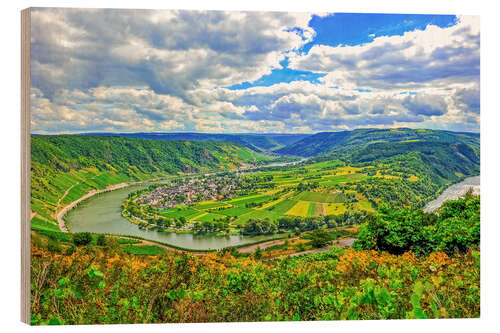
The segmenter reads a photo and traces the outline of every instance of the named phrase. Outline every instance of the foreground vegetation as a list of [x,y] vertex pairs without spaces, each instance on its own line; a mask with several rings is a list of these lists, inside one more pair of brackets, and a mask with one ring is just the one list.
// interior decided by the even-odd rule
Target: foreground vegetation
[[210,254],[199,258],[188,255],[166,253],[155,256],[141,256],[119,253],[112,247],[83,247],[69,255],[56,254],[44,249],[32,247],[32,324],[73,324],[248,321],[426,318],[450,318],[479,317],[479,252],[474,250],[450,258],[444,252],[437,252],[425,257],[416,257],[411,251],[399,256],[373,251],[337,250],[301,257],[262,262],[253,257],[238,259],[228,253],[224,255]]
[[[480,270],[479,239],[473,238],[479,217],[479,198],[468,195],[463,199],[448,202],[441,208],[439,217],[425,219],[432,226],[440,226],[448,231],[434,235],[437,246],[455,244],[444,251],[414,252],[417,229],[390,233],[402,223],[423,214],[420,210],[400,210],[392,213],[400,218],[386,221],[387,213],[366,221],[358,235],[360,247],[378,248],[364,250],[333,248],[327,251],[294,257],[274,257],[270,254],[306,244],[316,247],[325,246],[330,240],[328,233],[316,231],[296,240],[264,250],[257,248],[253,254],[242,255],[234,248],[198,257],[166,251],[156,246],[146,246],[122,239],[112,240],[81,235],[72,239],[78,247],[55,247],[43,236],[36,234],[32,246],[32,324],[72,324],[251,321],[425,318],[467,318],[480,317]],[[397,254],[380,251],[380,244],[398,243]],[[372,224],[376,220],[385,225],[381,233]],[[352,230],[340,230],[334,233],[352,235]],[[460,246],[460,239],[472,240],[465,247]],[[461,227],[451,230],[452,223],[456,223]]]
[[[445,203],[436,214],[423,212],[421,208],[450,184],[479,173],[479,139],[473,135],[437,131],[397,129],[388,131],[357,131],[341,134],[318,134],[309,146],[307,138],[291,144],[307,150],[304,156],[322,153],[301,164],[254,169],[247,173],[206,175],[216,169],[233,170],[242,165],[255,165],[271,159],[245,147],[225,142],[164,141],[114,137],[73,136],[33,137],[32,158],[32,225],[31,307],[33,324],[68,324],[301,320],[438,318],[480,317],[480,269],[479,260],[480,199],[469,193],[462,199]],[[257,235],[280,234],[266,245],[256,244],[246,249],[230,248],[219,251],[190,254],[175,252],[184,250],[138,239],[82,233],[61,233],[53,216],[61,208],[93,189],[102,189],[112,184],[167,176],[174,187],[194,177],[205,179],[227,175],[224,181],[203,181],[199,187],[187,186],[186,193],[159,189],[159,183],[131,195],[123,206],[123,215],[143,228],[180,232]]]

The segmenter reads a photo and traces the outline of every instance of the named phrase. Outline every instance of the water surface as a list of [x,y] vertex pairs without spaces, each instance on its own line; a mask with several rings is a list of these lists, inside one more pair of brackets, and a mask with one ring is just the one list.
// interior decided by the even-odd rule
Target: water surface
[[424,211],[427,212],[431,212],[435,210],[440,207],[446,201],[451,200],[455,200],[465,195],[468,190],[472,188],[475,194],[480,194],[480,176],[475,176],[464,179],[462,182],[452,185],[446,189],[444,191],[438,198],[430,202],[425,206]]
[[127,198],[128,194],[139,189],[146,187],[148,185],[134,185],[131,186],[107,192],[96,195],[84,201],[78,206],[68,212],[65,218],[69,227],[72,232],[89,232],[136,236],[151,240],[191,249],[220,249],[228,246],[232,246],[255,242],[276,237],[276,235],[251,237],[249,236],[224,236],[204,235],[182,234],[170,233],[139,229],[138,226],[130,222],[121,215],[121,205]]

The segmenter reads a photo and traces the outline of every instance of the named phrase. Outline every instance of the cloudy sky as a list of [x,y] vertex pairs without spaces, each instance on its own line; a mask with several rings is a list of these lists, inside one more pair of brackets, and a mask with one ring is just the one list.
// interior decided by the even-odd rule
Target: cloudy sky
[[129,10],[35,9],[32,13],[31,75],[32,133],[139,132],[309,133],[371,127],[406,127],[478,132],[480,107],[480,41],[479,18],[474,16],[251,12]]

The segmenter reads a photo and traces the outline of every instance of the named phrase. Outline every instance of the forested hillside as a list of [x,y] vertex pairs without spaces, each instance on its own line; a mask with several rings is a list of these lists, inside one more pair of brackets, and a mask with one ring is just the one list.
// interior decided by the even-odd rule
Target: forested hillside
[[129,181],[143,180],[166,175],[215,169],[230,169],[246,163],[258,163],[272,159],[271,157],[260,154],[245,147],[230,143],[218,142],[163,141],[109,136],[87,136],[62,135],[58,136],[33,136],[31,142],[31,193],[32,209],[39,216],[34,220],[41,223],[40,218],[48,222],[53,222],[54,213],[59,206],[63,206],[77,199],[92,189],[103,189],[109,185]]
[[462,133],[438,130],[398,128],[396,129],[359,129],[351,131],[331,132],[322,132],[305,138],[278,150],[277,153],[308,157],[323,154],[328,154],[335,155],[351,151],[370,144],[380,142],[436,142],[452,144],[457,144],[461,143],[469,145],[478,153],[479,147],[479,134],[473,133]]
[[[101,133],[98,135],[109,135],[125,137],[131,137],[158,140],[176,140],[199,141],[218,141],[236,143],[258,152],[269,152],[294,143],[304,138],[309,136],[309,134],[226,134],[198,133]],[[81,134],[84,135],[94,135],[92,134]]]

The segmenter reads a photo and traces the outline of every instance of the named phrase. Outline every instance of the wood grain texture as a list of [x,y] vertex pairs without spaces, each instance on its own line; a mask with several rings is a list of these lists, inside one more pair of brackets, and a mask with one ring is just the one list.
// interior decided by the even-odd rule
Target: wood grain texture
[[21,11],[21,111],[21,321],[27,324],[30,324],[30,263],[31,259],[30,252],[30,155],[30,58],[31,11],[29,8]]

